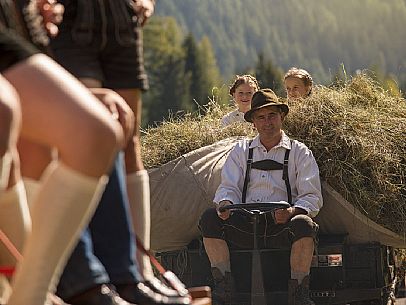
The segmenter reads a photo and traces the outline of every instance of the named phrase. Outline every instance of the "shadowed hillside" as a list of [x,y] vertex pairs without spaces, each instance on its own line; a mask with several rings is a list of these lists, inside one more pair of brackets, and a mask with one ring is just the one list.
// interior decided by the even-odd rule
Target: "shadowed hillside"
[[208,36],[214,48],[218,64],[225,78],[254,64],[258,53],[262,51],[278,65],[285,69],[291,66],[301,66],[311,71],[316,77],[317,82],[328,83],[342,62],[347,70],[351,73],[357,69],[363,69],[371,67],[379,67],[385,73],[393,73],[402,83],[406,81],[406,59],[403,55],[406,48],[406,2],[402,0],[331,0],[327,1],[315,0],[304,1],[288,0],[252,0],[248,2],[243,0],[167,0],[157,2],[157,15],[174,16],[186,32],[191,32],[199,39],[204,35]]

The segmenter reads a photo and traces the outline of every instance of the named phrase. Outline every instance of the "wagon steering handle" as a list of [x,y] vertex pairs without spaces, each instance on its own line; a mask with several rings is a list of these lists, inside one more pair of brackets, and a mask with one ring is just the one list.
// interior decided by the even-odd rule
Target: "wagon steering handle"
[[252,217],[253,221],[253,231],[254,245],[254,249],[258,249],[257,232],[257,226],[259,222],[259,216],[262,214],[271,213],[272,218],[275,224],[276,223],[275,218],[273,211],[278,209],[282,209],[289,208],[290,204],[286,202],[268,202],[264,203],[246,203],[234,204],[221,207],[219,209],[220,212],[223,212],[227,210],[240,210],[248,214]]
[[286,202],[267,202],[263,203],[242,203],[229,205],[218,208],[220,212],[223,212],[227,210],[241,210],[247,213],[252,215],[255,214],[264,214],[272,212],[275,210],[289,208],[290,204]]

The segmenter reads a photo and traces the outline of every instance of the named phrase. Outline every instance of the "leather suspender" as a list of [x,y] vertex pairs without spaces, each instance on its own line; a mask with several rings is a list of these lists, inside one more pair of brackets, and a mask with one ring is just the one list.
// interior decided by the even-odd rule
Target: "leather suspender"
[[[290,149],[286,149],[285,155],[284,156],[284,160],[283,164],[281,164],[275,161],[271,160],[273,164],[273,168],[269,169],[270,170],[283,170],[282,180],[283,179],[284,180],[286,187],[288,199],[288,203],[292,206],[292,194],[291,189],[288,172],[288,162],[290,153]],[[247,190],[250,179],[250,172],[253,165],[253,149],[254,148],[250,147],[248,153],[247,165],[244,182],[242,193],[242,203],[245,203]],[[252,139],[249,143],[249,147],[251,145],[252,141]],[[275,168],[275,164],[276,162],[277,166]],[[259,161],[257,162],[261,162],[263,161]]]
[[286,149],[284,158],[283,169],[283,174],[282,178],[285,182],[286,188],[287,189],[288,203],[292,206],[293,206],[292,199],[291,187],[290,184],[288,172],[288,162],[291,149]]
[[[244,182],[242,194],[242,203],[245,203],[248,184],[250,179],[250,173],[253,160],[253,148],[249,147],[247,163],[247,165]],[[251,145],[252,141],[251,139],[249,142],[249,146]]]

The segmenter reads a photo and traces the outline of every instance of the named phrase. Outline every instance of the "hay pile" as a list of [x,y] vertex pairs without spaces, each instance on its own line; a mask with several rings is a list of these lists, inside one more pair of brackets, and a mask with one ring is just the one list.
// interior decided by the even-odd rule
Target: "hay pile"
[[201,113],[173,116],[169,119],[163,122],[157,127],[151,127],[143,131],[142,139],[142,152],[144,164],[148,168],[153,168],[164,164],[186,153],[204,146],[212,144],[223,139],[235,136],[254,135],[254,131],[250,125],[246,124],[235,124],[226,128],[220,128],[220,118],[230,110],[220,106],[213,102],[208,105],[203,109],[201,109]]
[[[343,196],[371,219],[399,234],[406,235],[406,100],[388,95],[379,85],[364,75],[358,75],[340,88],[319,87],[309,99],[290,105],[290,113],[285,123],[285,129],[290,136],[303,142],[312,150],[319,164],[321,176]],[[191,114],[181,118],[174,117],[155,128],[148,128],[142,138],[144,162],[148,168],[157,167],[187,152],[231,136],[254,134],[249,124],[236,124],[221,130],[218,119],[229,110],[212,103],[204,109],[205,115]]]

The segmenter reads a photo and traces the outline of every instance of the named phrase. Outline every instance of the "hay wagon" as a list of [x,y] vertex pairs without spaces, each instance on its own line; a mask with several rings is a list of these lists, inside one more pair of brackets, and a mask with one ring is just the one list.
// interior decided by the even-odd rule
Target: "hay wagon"
[[[311,295],[317,305],[338,304],[364,305],[368,304],[385,305],[394,304],[397,284],[401,282],[400,271],[400,262],[396,261],[395,248],[406,248],[405,239],[369,219],[331,188],[326,182],[322,183],[324,206],[316,219],[320,226],[319,242],[313,258],[310,283]],[[151,238],[152,246],[165,267],[175,272],[186,285],[191,286],[212,285],[210,265],[199,236],[197,225],[201,213],[208,207],[212,206],[211,200],[220,181],[220,169],[230,149],[235,144],[235,139],[228,139],[209,146],[201,148],[172,161],[161,167],[150,171],[152,202],[151,209],[152,219]],[[232,271],[236,284],[236,290],[233,300],[233,305],[244,305],[287,304],[287,284],[290,273],[289,258],[289,249],[231,250]]]
[[[366,305],[384,305],[395,304],[396,285],[402,280],[397,276],[398,268],[393,247],[376,242],[355,244],[347,244],[345,235],[328,234],[320,236],[319,244],[312,263],[310,283],[311,296],[317,305],[337,304]],[[236,286],[236,291],[233,297],[232,305],[245,305],[252,304],[259,305],[272,304],[283,305],[287,304],[287,283],[290,275],[289,256],[289,249],[259,249],[260,265],[253,257],[256,251],[250,250],[231,250],[231,259],[232,271]],[[160,252],[158,255],[165,266],[174,271],[187,286],[212,285],[212,278],[210,272],[210,265],[200,240],[195,240],[184,249],[175,251]]]

